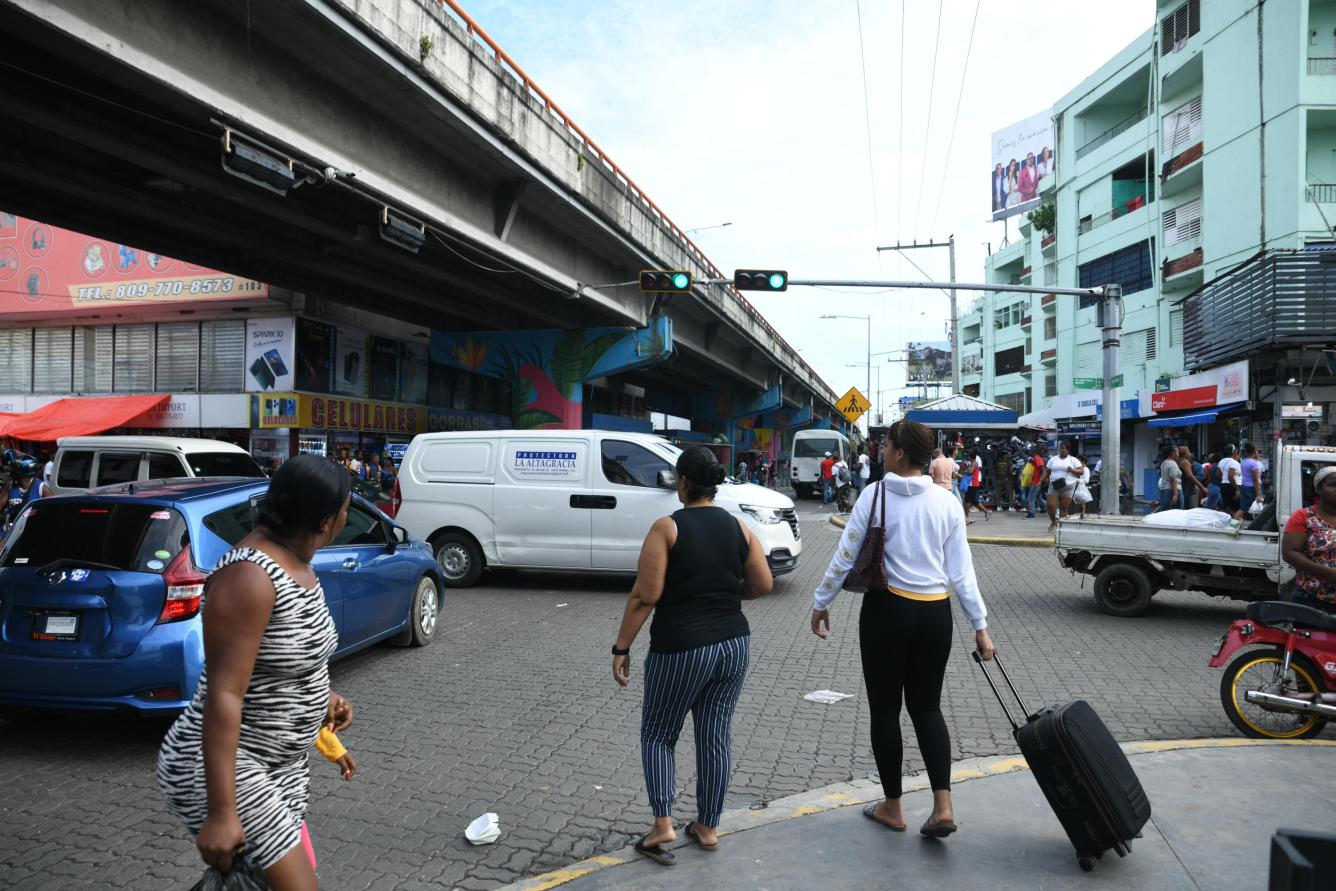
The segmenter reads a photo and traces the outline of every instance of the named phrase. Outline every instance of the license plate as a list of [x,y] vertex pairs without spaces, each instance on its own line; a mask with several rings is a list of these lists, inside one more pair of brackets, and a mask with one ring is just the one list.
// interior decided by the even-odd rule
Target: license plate
[[78,613],[46,613],[35,615],[34,620],[34,630],[32,635],[35,639],[44,640],[72,640],[77,638],[79,621]]
[[1218,656],[1222,650],[1228,636],[1227,634],[1220,636],[1217,640],[1213,649],[1212,657]]

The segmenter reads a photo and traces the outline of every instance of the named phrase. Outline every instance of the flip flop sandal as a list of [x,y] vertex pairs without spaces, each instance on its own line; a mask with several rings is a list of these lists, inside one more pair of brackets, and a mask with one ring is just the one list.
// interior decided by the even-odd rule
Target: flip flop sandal
[[937,823],[925,822],[919,832],[926,837],[940,839],[946,838],[957,830],[957,826],[954,822],[948,821],[944,821]]
[[875,815],[878,802],[873,802],[866,805],[862,810],[863,815],[874,822],[893,832],[905,832],[908,825],[895,826],[880,819]]
[[640,840],[636,841],[633,846],[635,851],[663,866],[671,866],[676,864],[676,856],[671,852],[666,850],[660,845],[644,845],[647,836],[643,836]]
[[684,829],[685,834],[703,850],[712,852],[717,850],[719,846],[717,841],[712,844],[707,844],[702,841],[695,829],[696,824],[694,820],[687,823]]

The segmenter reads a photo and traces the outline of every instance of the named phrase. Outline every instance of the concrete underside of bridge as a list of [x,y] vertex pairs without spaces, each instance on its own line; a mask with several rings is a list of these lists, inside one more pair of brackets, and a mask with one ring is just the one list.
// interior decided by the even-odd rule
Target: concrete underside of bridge
[[[445,330],[643,326],[654,307],[634,286],[606,287],[635,279],[637,270],[679,260],[671,251],[652,252],[624,226],[494,129],[339,1],[0,0],[0,32],[6,35],[0,107],[0,207],[18,214]],[[671,360],[627,377],[648,389],[727,389],[746,394],[783,381],[785,403],[829,412],[833,395],[761,321],[738,314],[738,297],[703,290],[672,297],[657,308],[673,317],[676,352]],[[317,174],[280,196],[238,179],[222,169],[223,133],[229,127],[296,161],[298,174],[332,167],[357,174],[328,181]],[[430,224],[426,243],[416,255],[380,239],[377,222],[385,205]]]

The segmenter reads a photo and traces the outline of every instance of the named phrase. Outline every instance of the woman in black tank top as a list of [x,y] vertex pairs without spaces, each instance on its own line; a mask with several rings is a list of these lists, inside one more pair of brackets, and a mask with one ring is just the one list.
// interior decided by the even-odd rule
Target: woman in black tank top
[[676,856],[661,846],[676,840],[671,809],[675,785],[674,747],[688,711],[693,717],[697,755],[697,819],[685,825],[686,834],[704,849],[714,850],[731,764],[731,720],[747,669],[750,635],[740,601],[769,594],[773,581],[760,544],[740,520],[712,503],[726,472],[709,450],[698,446],[681,453],[677,462],[677,495],[685,507],[653,524],[641,551],[637,576],[613,650],[613,679],[624,688],[630,680],[630,647],[651,612],[650,647],[645,659],[645,684],[641,731],[642,760],[655,825],[635,845],[636,850],[663,865],[673,865]]

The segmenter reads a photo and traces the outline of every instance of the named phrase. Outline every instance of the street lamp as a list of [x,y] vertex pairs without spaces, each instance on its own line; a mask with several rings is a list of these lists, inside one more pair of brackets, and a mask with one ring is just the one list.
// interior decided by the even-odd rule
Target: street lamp
[[871,348],[871,315],[852,315],[830,314],[824,314],[819,317],[822,319],[849,319],[864,320],[867,325],[867,353],[868,357],[867,366],[867,389],[871,392],[871,369],[872,365],[871,360],[872,353]]
[[685,230],[684,234],[689,235],[703,231],[727,227],[733,225],[732,221],[717,224]]

